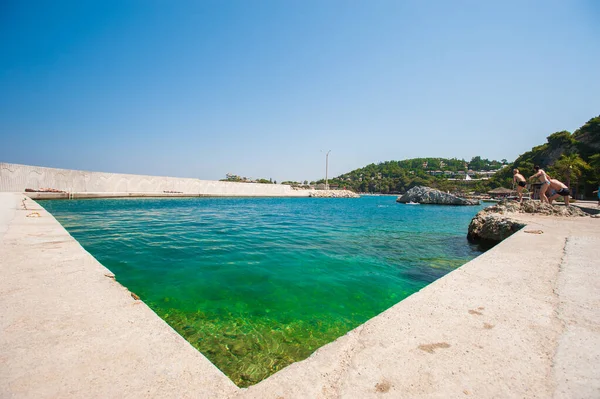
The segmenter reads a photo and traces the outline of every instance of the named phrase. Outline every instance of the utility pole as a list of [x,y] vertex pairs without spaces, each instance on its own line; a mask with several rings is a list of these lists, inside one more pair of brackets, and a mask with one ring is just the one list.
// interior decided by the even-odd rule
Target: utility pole
[[328,179],[328,156],[331,151],[330,149],[326,154],[326,176],[325,189],[328,190],[329,190]]

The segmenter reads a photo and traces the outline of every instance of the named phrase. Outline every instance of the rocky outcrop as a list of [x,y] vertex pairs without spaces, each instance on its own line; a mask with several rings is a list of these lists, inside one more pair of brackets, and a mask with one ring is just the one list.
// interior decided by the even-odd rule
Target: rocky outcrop
[[[533,213],[545,215],[555,216],[574,217],[578,217],[587,216],[587,214],[577,207],[573,206],[568,207],[564,206],[551,205],[537,201],[524,201],[521,206],[519,212],[524,213]],[[497,206],[506,206],[504,202],[497,204]]]
[[479,200],[472,200],[463,198],[434,189],[422,186],[415,186],[400,197],[398,197],[396,201],[402,203],[415,202],[413,203],[428,204],[451,205],[479,205]]
[[310,193],[308,197],[323,198],[359,198],[360,196],[352,191],[346,190],[317,190]]
[[489,213],[482,210],[473,218],[469,226],[467,237],[469,241],[483,244],[487,246],[493,245],[503,240],[516,232],[525,226],[525,223],[513,219],[498,213]]
[[525,201],[521,204],[513,201],[502,201],[496,205],[488,207],[477,213],[469,225],[467,238],[471,241],[491,245],[498,243],[511,235],[525,226],[525,223],[514,219],[518,213],[538,214],[543,215],[569,217],[576,217],[587,216],[587,214],[580,209],[576,207],[555,206],[537,201]]

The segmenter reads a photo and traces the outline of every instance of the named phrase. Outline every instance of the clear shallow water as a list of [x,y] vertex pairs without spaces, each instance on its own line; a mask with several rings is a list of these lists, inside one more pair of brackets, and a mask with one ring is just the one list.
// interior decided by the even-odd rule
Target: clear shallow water
[[465,239],[470,219],[483,207],[458,207],[397,204],[392,196],[369,196],[358,199],[239,198],[60,200],[39,202],[100,262],[116,274],[117,280],[134,292],[158,314],[240,386],[252,385],[293,362],[306,358],[319,347],[335,339],[481,253]]

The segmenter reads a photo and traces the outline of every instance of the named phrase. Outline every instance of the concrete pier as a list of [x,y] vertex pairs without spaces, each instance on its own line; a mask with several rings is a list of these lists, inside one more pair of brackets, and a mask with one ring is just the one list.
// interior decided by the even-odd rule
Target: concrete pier
[[20,194],[0,193],[0,362],[0,398],[55,398],[78,397],[108,398],[171,397],[222,397],[239,389],[210,362],[155,314],[141,301],[134,299],[129,291],[112,278],[113,274],[81,247],[48,212],[36,203]]
[[293,364],[249,389],[240,389],[147,307],[111,277],[112,273],[101,265],[76,242],[49,213],[23,194],[0,192],[0,398],[108,397],[283,398],[442,398],[451,397],[600,398],[600,269],[600,220],[591,218],[558,218],[516,214],[529,225],[504,242],[319,350],[306,360]]

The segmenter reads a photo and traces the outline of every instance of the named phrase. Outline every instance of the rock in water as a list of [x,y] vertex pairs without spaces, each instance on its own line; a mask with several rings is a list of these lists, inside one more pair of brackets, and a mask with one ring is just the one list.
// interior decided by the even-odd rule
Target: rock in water
[[459,197],[431,188],[422,186],[416,186],[397,199],[397,202],[404,203],[413,202],[423,204],[455,205],[479,205],[479,200],[472,200]]

